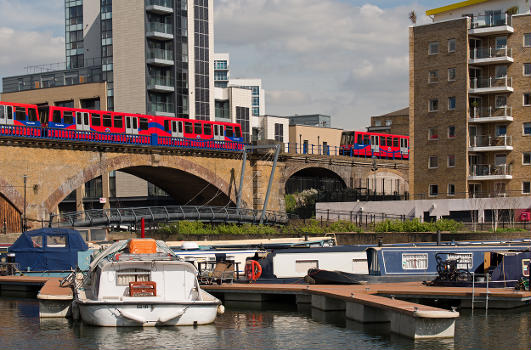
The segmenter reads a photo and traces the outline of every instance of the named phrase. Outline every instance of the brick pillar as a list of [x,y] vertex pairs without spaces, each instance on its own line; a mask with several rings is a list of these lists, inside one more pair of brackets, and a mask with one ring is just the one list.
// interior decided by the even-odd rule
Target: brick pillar
[[85,184],[82,184],[80,187],[75,190],[76,194],[75,193],[76,200],[76,204],[75,211],[84,211],[84,206],[83,199],[85,196]]
[[104,204],[103,209],[110,209],[110,196],[109,177],[109,173],[105,171],[102,175],[102,194],[103,198],[106,198],[106,202]]

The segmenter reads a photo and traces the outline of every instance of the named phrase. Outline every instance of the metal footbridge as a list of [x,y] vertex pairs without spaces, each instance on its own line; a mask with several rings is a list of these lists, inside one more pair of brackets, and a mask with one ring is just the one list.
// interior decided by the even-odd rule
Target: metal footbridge
[[288,223],[288,215],[283,212],[267,211],[229,207],[203,206],[156,206],[154,207],[122,208],[101,209],[57,214],[51,214],[49,222],[49,227],[84,227],[124,225],[131,226],[139,224],[142,219],[147,223],[153,223],[188,220],[193,221],[199,221],[213,223],[234,223],[241,224],[245,223],[271,225],[280,225]]

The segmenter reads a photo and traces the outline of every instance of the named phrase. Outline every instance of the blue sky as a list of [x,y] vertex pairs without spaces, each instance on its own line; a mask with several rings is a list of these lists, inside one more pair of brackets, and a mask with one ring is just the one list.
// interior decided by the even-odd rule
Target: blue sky
[[[214,0],[215,27],[215,51],[231,53],[231,77],[261,78],[266,92],[266,110],[268,114],[278,115],[320,113],[332,115],[332,126],[350,129],[362,129],[369,124],[370,116],[383,114],[408,106],[408,12],[416,10],[419,23],[430,22],[424,15],[426,9],[447,5],[449,1],[404,1],[384,0],[376,1],[340,0]],[[26,66],[64,61],[64,0],[0,0],[0,77],[23,74]]]

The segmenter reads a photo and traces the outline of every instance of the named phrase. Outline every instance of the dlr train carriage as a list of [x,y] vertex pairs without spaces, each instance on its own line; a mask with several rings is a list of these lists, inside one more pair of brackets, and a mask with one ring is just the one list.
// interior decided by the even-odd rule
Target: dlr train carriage
[[349,156],[370,157],[401,159],[409,159],[409,136],[387,134],[355,131],[343,131],[340,146],[340,154]]
[[243,142],[242,133],[240,125],[235,123],[206,121],[160,116],[104,111],[52,106],[39,107],[35,105],[4,102],[0,101],[0,124],[7,125],[39,127],[68,130],[89,131],[118,134],[143,135],[149,135],[156,134],[161,136],[222,141]]

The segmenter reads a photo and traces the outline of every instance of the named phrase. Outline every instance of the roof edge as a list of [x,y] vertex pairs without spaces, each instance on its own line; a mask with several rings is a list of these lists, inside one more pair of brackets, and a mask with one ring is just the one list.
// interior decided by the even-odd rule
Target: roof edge
[[463,1],[456,3],[455,3],[441,7],[425,11],[427,16],[434,15],[453,10],[473,5],[489,1],[490,0],[465,0],[467,1]]

